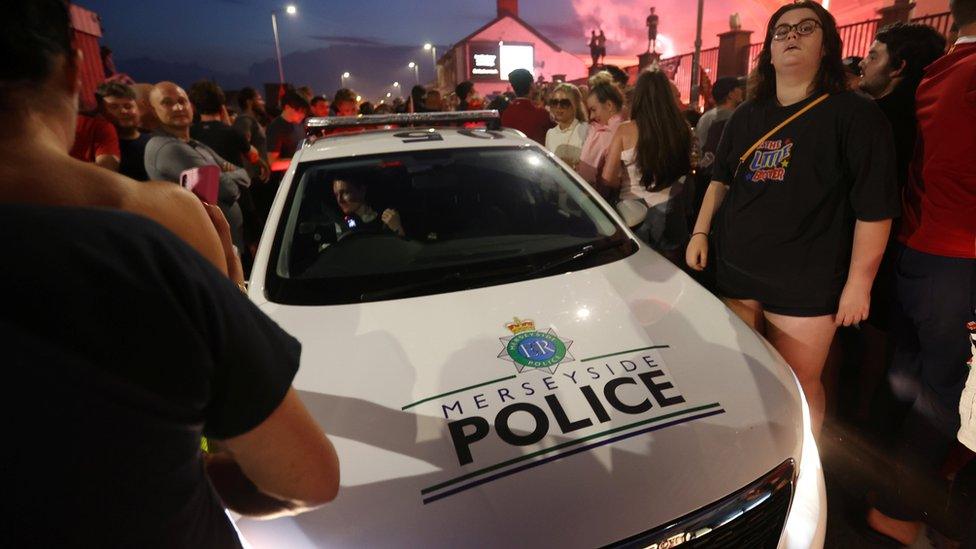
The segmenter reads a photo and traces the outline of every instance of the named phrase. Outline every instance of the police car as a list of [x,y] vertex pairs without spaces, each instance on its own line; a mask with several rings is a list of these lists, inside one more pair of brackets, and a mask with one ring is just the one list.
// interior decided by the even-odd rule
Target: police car
[[295,385],[307,407],[336,445],[342,466],[342,487],[335,502],[300,516],[263,522],[240,517],[236,523],[247,543],[256,547],[711,547],[807,547],[823,545],[826,510],[823,476],[805,402],[795,377],[774,349],[699,285],[637,239],[629,228],[641,219],[623,219],[563,162],[516,130],[467,127],[474,121],[497,120],[497,113],[484,111],[310,120],[311,132],[357,131],[307,138],[283,179],[259,248],[250,285],[250,298],[304,345]]

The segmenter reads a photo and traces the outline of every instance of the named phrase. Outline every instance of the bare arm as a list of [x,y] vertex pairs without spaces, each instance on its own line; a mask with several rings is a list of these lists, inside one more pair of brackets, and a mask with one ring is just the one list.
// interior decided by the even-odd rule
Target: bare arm
[[[339,485],[339,462],[334,447],[307,411],[293,389],[289,389],[282,403],[265,421],[247,433],[223,441],[229,453],[214,463],[216,474],[211,477],[226,506],[242,514],[267,517],[296,513],[327,503],[337,496]],[[236,467],[244,478],[234,472]]]
[[159,223],[178,236],[212,263],[222,273],[228,274],[227,257],[214,226],[199,199],[189,191],[177,185],[160,181],[126,185],[127,192],[121,208],[142,215]]
[[700,271],[705,269],[707,265],[708,249],[708,235],[711,231],[714,216],[723,202],[728,190],[728,185],[718,181],[711,181],[707,190],[686,251],[686,263],[692,269]]
[[702,206],[695,224],[693,233],[710,233],[714,216],[722,204],[728,191],[728,186],[722,182],[716,181],[711,181],[703,200]]
[[606,161],[601,176],[602,181],[607,187],[616,188],[620,186],[621,158],[623,147],[623,132],[621,127],[615,133],[613,137],[606,157]]
[[867,319],[870,311],[870,292],[887,244],[891,225],[891,219],[876,221],[866,221],[858,220],[855,225],[852,253],[848,277],[842,293],[835,321],[837,325],[849,326],[857,324]]

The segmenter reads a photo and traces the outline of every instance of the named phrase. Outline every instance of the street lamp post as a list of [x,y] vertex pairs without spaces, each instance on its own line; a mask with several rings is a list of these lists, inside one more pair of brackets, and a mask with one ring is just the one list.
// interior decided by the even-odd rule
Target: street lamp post
[[701,82],[700,83],[701,63],[702,30],[703,18],[703,8],[704,0],[698,0],[697,26],[695,44],[695,48],[692,61],[692,87],[690,91],[690,106],[694,109],[698,110]]
[[414,71],[415,77],[415,82],[418,86],[419,84],[419,69],[418,64],[412,61],[408,64],[408,68],[412,69]]
[[343,72],[340,76],[340,88],[345,88],[345,80],[351,77],[350,73],[347,71]]
[[435,84],[438,80],[437,65],[436,51],[436,47],[430,43],[425,43],[423,47],[425,51],[426,50],[431,52],[432,63],[432,67],[434,78]]
[[[283,88],[285,81],[279,35],[277,21],[277,13],[274,9],[271,13],[271,17],[278,69],[280,86]],[[293,16],[297,14],[297,8],[293,5],[290,4],[285,7],[285,12],[289,15]]]

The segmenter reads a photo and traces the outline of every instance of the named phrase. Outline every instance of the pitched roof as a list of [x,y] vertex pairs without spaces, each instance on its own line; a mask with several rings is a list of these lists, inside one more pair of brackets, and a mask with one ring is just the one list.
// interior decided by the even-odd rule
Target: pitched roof
[[557,52],[563,51],[561,47],[542,34],[531,25],[520,18],[509,13],[506,13],[497,17],[460,40],[446,52],[443,57],[446,57],[449,53],[462,44],[471,40],[481,33],[502,20],[507,17],[511,18],[521,25],[527,30],[533,34],[546,44]]

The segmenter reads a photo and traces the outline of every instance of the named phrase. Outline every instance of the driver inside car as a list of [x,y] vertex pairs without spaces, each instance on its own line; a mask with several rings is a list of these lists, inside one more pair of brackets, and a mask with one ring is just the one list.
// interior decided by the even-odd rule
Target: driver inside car
[[340,239],[350,233],[382,233],[387,232],[395,234],[401,237],[406,237],[399,213],[395,209],[387,208],[380,215],[365,202],[366,186],[362,183],[350,178],[336,178],[333,183],[333,193],[344,218],[337,223],[337,229],[336,233]]

